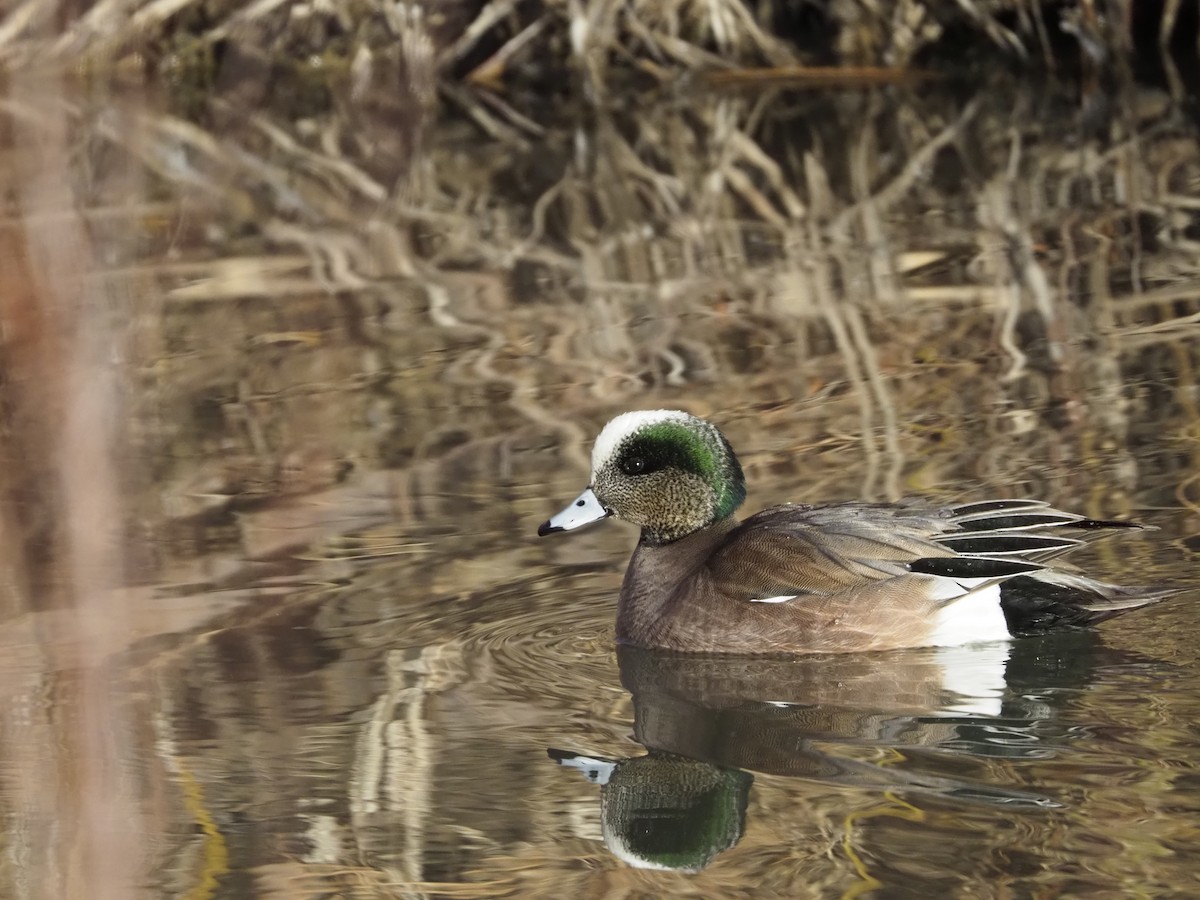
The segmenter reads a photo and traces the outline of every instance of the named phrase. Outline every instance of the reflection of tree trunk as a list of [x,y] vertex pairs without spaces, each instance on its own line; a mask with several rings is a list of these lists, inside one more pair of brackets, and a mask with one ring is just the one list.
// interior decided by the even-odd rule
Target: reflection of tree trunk
[[121,518],[112,448],[121,417],[115,399],[114,337],[105,298],[90,294],[91,245],[71,189],[73,168],[62,83],[53,73],[22,71],[13,76],[10,95],[17,159],[8,193],[18,201],[20,231],[0,231],[0,241],[7,256],[0,310],[6,336],[4,361],[6,442],[1,527],[12,591],[4,600],[5,612],[36,614],[48,607],[63,607],[69,614],[44,618],[35,641],[47,658],[34,671],[80,673],[64,680],[55,705],[12,725],[32,757],[11,768],[23,777],[10,787],[25,818],[14,827],[30,850],[29,889],[42,895],[67,897],[126,897],[137,880],[137,821],[119,782],[120,742],[127,738],[104,663],[121,641],[127,618],[115,606],[122,568],[118,540]]
[[[37,149],[46,139],[39,127],[21,118],[9,157],[17,157],[16,147],[27,148],[11,165],[3,166],[5,195],[21,197],[22,217],[8,219],[0,235],[0,320],[3,324],[3,355],[0,359],[3,381],[3,464],[0,468],[0,564],[4,565],[5,587],[0,604],[8,627],[40,608],[69,604],[69,592],[54,575],[63,556],[60,535],[56,532],[59,487],[52,456],[61,423],[62,332],[58,311],[45,301],[44,273],[35,262],[35,236],[24,230],[28,216],[37,212],[30,178],[37,178]],[[54,638],[31,629],[31,663],[5,684],[17,703],[4,703],[6,721],[23,706],[25,716],[3,724],[21,739],[7,743],[5,772],[19,776],[5,778],[4,794],[13,800],[12,842],[25,848],[28,896],[67,895],[65,874],[71,837],[64,840],[54,821],[75,822],[70,759],[55,752],[66,738],[58,711],[29,705],[46,688],[43,674],[69,662],[56,658]],[[12,94],[37,86],[17,76]]]
[[[53,579],[46,578],[60,554],[54,509],[57,504],[57,489],[51,455],[60,414],[62,338],[56,313],[42,304],[29,242],[19,220],[9,219],[0,230],[0,320],[3,324],[3,353],[0,357],[0,376],[3,382],[3,405],[0,409],[0,426],[3,430],[0,446],[0,565],[4,566],[6,589],[0,596],[0,615],[6,617],[66,602]],[[16,165],[0,166],[6,194],[18,191],[27,160],[19,159]]]

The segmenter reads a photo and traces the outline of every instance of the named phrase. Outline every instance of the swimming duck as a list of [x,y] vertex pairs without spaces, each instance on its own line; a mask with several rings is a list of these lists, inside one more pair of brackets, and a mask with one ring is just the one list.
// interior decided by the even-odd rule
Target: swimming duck
[[618,642],[673,651],[744,654],[866,651],[990,642],[1054,629],[1088,626],[1176,593],[1171,589],[1121,587],[1047,566],[1049,560],[1111,529],[1139,529],[1137,524],[1089,519],[1034,500],[995,500],[941,508],[911,503],[789,504],[771,507],[739,522],[734,515],[746,496],[742,469],[728,440],[713,424],[680,410],[653,410],[620,414],[604,427],[593,446],[591,483],[575,501],[539,527],[539,535],[575,529],[611,516],[641,527],[641,537],[626,572],[619,599],[616,634]]

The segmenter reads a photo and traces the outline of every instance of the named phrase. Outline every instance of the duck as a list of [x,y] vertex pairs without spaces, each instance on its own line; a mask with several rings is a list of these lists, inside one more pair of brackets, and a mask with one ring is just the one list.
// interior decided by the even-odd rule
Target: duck
[[642,529],[619,592],[616,642],[653,650],[744,655],[858,652],[958,646],[1003,641],[1054,630],[1085,628],[1179,592],[1175,588],[1117,586],[1053,564],[1057,557],[1104,534],[1142,530],[1137,523],[1094,519],[1056,509],[1041,500],[1001,499],[941,507],[915,501],[775,505],[739,521],[736,514],[747,495],[743,470],[729,441],[715,425],[680,409],[624,412],[607,423],[593,443],[590,484],[572,503],[538,527],[539,536],[574,530],[613,516]]

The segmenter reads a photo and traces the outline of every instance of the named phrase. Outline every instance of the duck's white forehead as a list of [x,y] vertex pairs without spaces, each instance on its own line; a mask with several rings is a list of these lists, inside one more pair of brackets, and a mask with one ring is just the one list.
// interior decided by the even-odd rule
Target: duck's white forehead
[[667,421],[694,422],[694,417],[688,413],[677,410],[648,410],[625,413],[612,419],[602,430],[595,442],[592,453],[592,469],[594,473],[600,470],[626,438],[645,427]]

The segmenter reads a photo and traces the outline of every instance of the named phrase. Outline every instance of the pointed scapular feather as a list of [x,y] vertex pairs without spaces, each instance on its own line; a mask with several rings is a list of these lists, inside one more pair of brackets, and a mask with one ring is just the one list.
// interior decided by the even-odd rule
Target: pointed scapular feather
[[1020,531],[1059,526],[1085,527],[1078,523],[1089,521],[1080,516],[1055,512],[1036,512],[999,515],[992,513],[981,514],[963,519],[956,519],[956,524],[961,530],[969,532],[990,531]]
[[1038,570],[1043,568],[1040,564],[1023,560],[986,557],[934,557],[915,560],[908,565],[910,572],[954,578],[1003,578]]
[[1083,541],[1067,537],[1032,534],[1021,532],[980,532],[967,535],[949,535],[936,537],[936,542],[960,554],[969,555],[1001,556],[1033,554],[1064,550],[1080,545]]
[[1081,519],[1073,523],[1069,527],[1084,529],[1101,529],[1118,528],[1136,530],[1157,530],[1155,526],[1148,526],[1133,522],[1127,522],[1116,520],[1107,520]]
[[955,518],[968,517],[980,514],[1008,511],[1044,509],[1050,506],[1047,501],[1033,500],[1002,499],[958,505],[950,508]]

